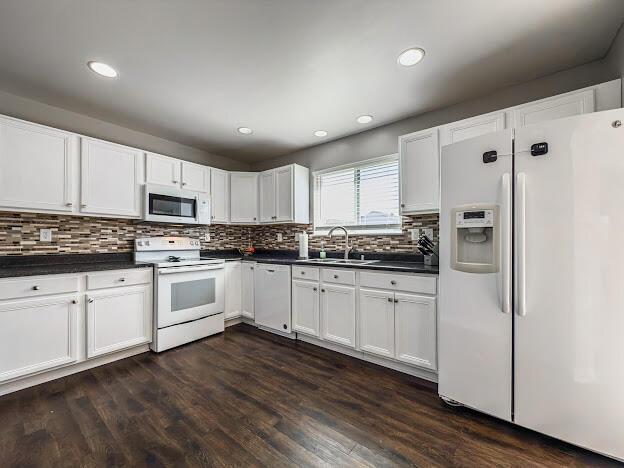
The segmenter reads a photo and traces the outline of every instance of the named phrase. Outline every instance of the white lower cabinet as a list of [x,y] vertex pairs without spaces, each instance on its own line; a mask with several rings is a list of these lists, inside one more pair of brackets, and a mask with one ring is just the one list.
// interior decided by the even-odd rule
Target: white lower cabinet
[[0,305],[0,382],[6,381],[76,362],[78,350],[77,343],[78,329],[77,314],[80,306],[76,294],[35,299],[23,300]]
[[293,306],[292,311],[293,329],[294,331],[316,337],[319,337],[320,325],[319,302],[319,287],[317,282],[307,281],[293,280],[292,285],[292,302]]
[[87,358],[91,358],[150,342],[152,334],[152,292],[151,285],[141,285],[129,287],[114,288],[87,293]]
[[241,316],[242,294],[241,287],[242,277],[240,261],[232,261],[225,264],[225,318],[226,320],[239,317]]
[[355,348],[355,320],[356,316],[355,305],[355,287],[351,286],[343,286],[323,284],[321,290],[321,337],[325,340],[331,341],[351,348]]
[[411,294],[394,293],[394,320],[395,324],[394,337],[396,352],[396,359],[404,362],[433,370],[437,370],[436,347],[436,301],[434,297]]
[[241,272],[242,280],[241,303],[241,312],[243,317],[253,319],[255,314],[254,313],[254,277],[255,263],[251,262],[242,262]]
[[395,327],[394,292],[387,291],[361,288],[359,295],[360,344],[360,350],[386,357],[394,357]]

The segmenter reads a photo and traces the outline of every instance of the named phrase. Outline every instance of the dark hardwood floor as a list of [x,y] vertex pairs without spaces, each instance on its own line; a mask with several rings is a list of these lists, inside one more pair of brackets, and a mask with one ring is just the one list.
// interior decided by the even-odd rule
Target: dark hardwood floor
[[611,466],[613,461],[465,409],[449,408],[439,400],[433,384],[300,342],[294,342],[240,324],[219,335],[157,355],[147,353],[6,396],[0,398],[0,467],[21,466],[350,466]]

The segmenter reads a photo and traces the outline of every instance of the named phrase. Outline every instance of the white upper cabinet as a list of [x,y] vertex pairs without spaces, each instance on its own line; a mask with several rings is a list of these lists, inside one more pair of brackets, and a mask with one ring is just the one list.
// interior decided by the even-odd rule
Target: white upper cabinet
[[206,193],[210,192],[210,168],[202,165],[184,161],[167,156],[151,153],[146,153],[146,182],[152,184],[156,184],[185,189],[191,191]]
[[22,209],[42,211],[73,211],[73,168],[77,166],[77,136],[70,133],[38,125],[7,118],[0,118],[0,206],[4,208]]
[[250,172],[230,172],[230,221],[233,223],[258,223],[258,173]]
[[140,150],[90,138],[81,138],[81,193],[80,212],[86,214],[93,214],[134,218],[139,218],[141,214],[140,183],[143,154]]
[[210,168],[202,165],[184,161],[181,161],[181,185],[183,189],[191,191],[206,193],[210,193],[210,181],[211,173]]
[[540,100],[513,108],[514,122],[514,127],[519,128],[528,125],[561,118],[590,113],[595,111],[595,89],[587,89],[581,91],[573,92],[551,98]]
[[440,130],[441,146],[447,145],[493,132],[506,129],[506,113],[501,111],[466,119],[443,126]]
[[309,170],[302,166],[293,164],[281,167],[260,173],[259,185],[260,209],[260,221],[264,223],[281,222],[288,222],[306,224],[310,223],[309,208]]
[[435,211],[439,209],[439,152],[438,129],[436,128],[417,132],[399,137],[401,201],[401,214]]
[[259,196],[260,200],[259,204],[260,212],[260,221],[263,223],[269,223],[274,222],[275,218],[275,172],[272,170],[260,173],[259,180]]
[[181,168],[180,161],[174,158],[169,157],[152,153],[146,153],[146,182],[152,184],[156,184],[174,187],[179,187],[181,176]]
[[221,223],[225,223],[229,222],[230,213],[229,192],[229,173],[223,170],[212,168],[211,171],[211,195],[212,217],[212,222]]

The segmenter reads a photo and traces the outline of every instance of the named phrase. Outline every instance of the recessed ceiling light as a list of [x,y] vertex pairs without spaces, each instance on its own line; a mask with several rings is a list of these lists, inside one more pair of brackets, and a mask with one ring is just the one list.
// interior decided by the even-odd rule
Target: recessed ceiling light
[[118,76],[118,72],[113,68],[109,65],[101,62],[91,61],[86,64],[92,71],[102,76],[110,78],[114,78]]
[[254,131],[250,128],[246,127],[240,127],[236,130],[240,133],[246,135],[252,134],[253,132]]
[[408,67],[412,66],[420,62],[424,58],[425,52],[422,48],[411,48],[404,51],[399,55],[397,60],[399,64]]
[[324,137],[328,135],[328,132],[323,130],[318,130],[314,132],[314,136],[319,137]]
[[371,122],[372,122],[373,118],[371,115],[364,115],[360,116],[356,119],[358,123],[363,124],[367,124]]

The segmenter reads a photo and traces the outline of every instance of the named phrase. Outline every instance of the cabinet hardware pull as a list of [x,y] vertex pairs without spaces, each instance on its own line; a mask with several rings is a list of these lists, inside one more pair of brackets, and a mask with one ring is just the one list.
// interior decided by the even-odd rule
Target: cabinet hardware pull
[[325,293],[326,292],[325,289],[321,289],[321,292]]
[[303,271],[301,271],[301,275],[305,275],[305,272]]
[[89,303],[93,303],[95,301],[91,298],[89,298],[88,301]]
[[388,302],[393,302],[393,299],[389,297],[387,298]]
[[182,182],[182,185],[185,186],[188,184],[186,182]]
[[121,277],[119,281],[121,282],[125,282],[126,280],[126,279],[122,277],[122,279]]
[[72,202],[68,202],[67,201],[66,206],[70,207],[74,205],[73,204]]
[[36,291],[40,290],[40,287],[36,285],[31,288]]
[[254,270],[254,267],[252,266],[251,265],[250,270]]
[[87,207],[87,204],[86,203],[82,203],[80,206],[83,208]]
[[337,275],[333,275],[334,280],[335,279],[338,279],[339,276]]
[[316,286],[315,288],[314,286],[313,291],[317,291],[318,290]]
[[405,204],[403,203],[401,203],[401,207],[404,208],[405,206]]
[[398,283],[394,280],[391,280],[391,285],[395,285]]
[[77,301],[75,300],[70,301],[73,303],[71,304],[77,304]]
[[177,184],[179,182],[176,180],[172,180],[173,183]]
[[272,269],[268,269],[267,271],[272,273],[276,271]]
[[398,303],[400,301],[398,299],[394,299],[394,303]]

